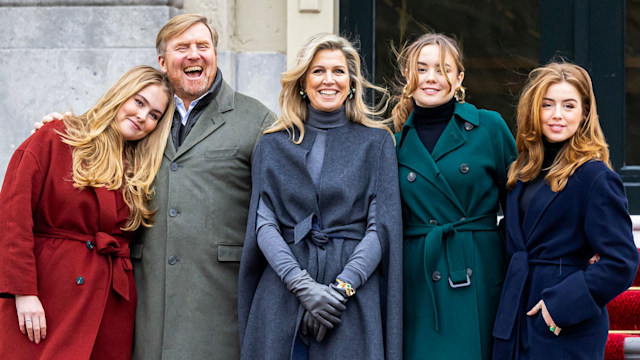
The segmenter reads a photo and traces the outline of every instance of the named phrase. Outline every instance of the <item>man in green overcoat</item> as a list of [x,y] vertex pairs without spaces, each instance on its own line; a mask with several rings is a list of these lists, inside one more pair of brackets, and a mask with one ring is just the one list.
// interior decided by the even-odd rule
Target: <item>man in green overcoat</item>
[[159,64],[175,89],[176,113],[161,167],[156,177],[154,206],[157,210],[155,225],[141,234],[140,241],[131,248],[138,296],[134,345],[134,359],[239,359],[237,315],[237,295],[239,263],[242,251],[251,192],[251,163],[253,151],[264,125],[272,123],[273,114],[258,101],[235,92],[223,79],[217,67],[217,34],[202,16],[187,14],[174,17],[159,32],[156,43]]

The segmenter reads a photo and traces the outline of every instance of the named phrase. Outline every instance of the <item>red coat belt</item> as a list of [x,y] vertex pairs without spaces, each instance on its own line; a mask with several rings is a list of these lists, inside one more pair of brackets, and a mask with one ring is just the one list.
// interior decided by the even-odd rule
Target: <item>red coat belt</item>
[[[110,234],[103,232],[98,232],[94,235],[90,235],[67,230],[44,227],[36,227],[34,230],[35,235],[39,237],[44,237],[64,239],[79,241],[87,243],[93,242],[98,253],[108,257],[112,275],[112,289],[126,300],[129,301],[129,280],[126,272],[132,271],[132,265],[130,259],[130,248],[121,248],[119,242]],[[120,264],[114,265],[114,261]]]

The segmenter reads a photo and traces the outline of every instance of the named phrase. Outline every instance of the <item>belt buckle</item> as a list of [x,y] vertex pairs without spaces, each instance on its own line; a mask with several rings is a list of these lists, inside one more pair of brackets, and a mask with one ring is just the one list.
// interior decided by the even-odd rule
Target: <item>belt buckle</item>
[[454,284],[449,276],[448,280],[449,284],[451,288],[458,288],[470,286],[470,284],[471,284],[469,275],[467,273],[466,277],[466,281],[461,283]]

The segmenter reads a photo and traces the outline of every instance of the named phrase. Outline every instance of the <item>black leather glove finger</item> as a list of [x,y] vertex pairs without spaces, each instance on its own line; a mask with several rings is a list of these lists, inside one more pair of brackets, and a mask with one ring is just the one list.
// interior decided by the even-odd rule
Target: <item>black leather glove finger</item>
[[318,343],[322,342],[328,330],[325,326],[321,325],[320,324],[316,332],[314,328],[315,334],[315,339]]
[[309,313],[309,312],[305,310],[302,319],[300,327],[300,331],[304,337],[305,336],[310,335],[310,330],[313,331],[313,327],[309,327],[310,322],[309,321],[310,317],[311,319],[313,318]]
[[331,329],[335,326],[341,323],[341,321],[339,317],[321,310],[318,313],[319,316],[315,319],[321,324]]
[[329,286],[317,283],[308,273],[305,269],[299,274],[287,283],[288,289],[297,297],[302,305],[313,317],[324,325],[331,328],[339,323],[339,315],[347,308],[340,300],[341,296],[337,296]]

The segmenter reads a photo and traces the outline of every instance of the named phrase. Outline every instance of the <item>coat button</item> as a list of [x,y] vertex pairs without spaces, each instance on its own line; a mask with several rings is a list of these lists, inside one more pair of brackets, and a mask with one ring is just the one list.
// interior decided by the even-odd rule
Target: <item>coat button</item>
[[439,224],[437,220],[431,219],[433,220],[429,220],[429,224],[431,225],[435,225],[434,226]]
[[92,241],[87,241],[86,243],[86,247],[90,250],[94,249],[95,245],[96,244]]
[[177,210],[176,210],[172,208],[172,209],[169,210],[169,215],[170,217],[174,217],[177,216],[177,212],[178,214]]
[[178,164],[175,162],[173,162],[172,164],[171,162],[170,168],[173,172],[174,171],[178,170]]
[[75,279],[75,283],[78,285],[83,285],[85,281],[84,277],[83,276],[79,276]]
[[168,259],[168,263],[171,265],[175,265],[177,263],[178,259],[178,258],[172,255]]
[[467,267],[466,272],[468,277],[471,277],[473,273],[472,269],[468,268]]
[[410,182],[414,182],[416,178],[416,174],[414,172],[410,172],[407,176],[407,180]]
[[469,168],[468,164],[464,163],[461,164],[459,169],[462,174],[464,174],[468,173],[469,169]]
[[442,277],[440,272],[438,271],[434,271],[432,274],[432,280],[435,282],[439,281],[441,278]]
[[465,122],[464,124],[464,128],[468,131],[472,130],[474,127],[474,125],[469,122]]

